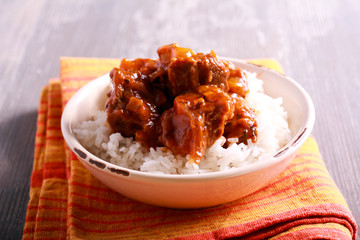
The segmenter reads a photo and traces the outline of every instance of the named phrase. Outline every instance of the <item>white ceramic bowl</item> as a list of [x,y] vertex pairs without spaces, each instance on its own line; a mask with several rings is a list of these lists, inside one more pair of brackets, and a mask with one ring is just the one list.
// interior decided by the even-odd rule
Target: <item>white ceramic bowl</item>
[[217,205],[238,199],[256,191],[267,184],[283,171],[294,157],[297,151],[311,133],[314,124],[315,116],[313,104],[309,96],[301,86],[290,78],[272,70],[235,59],[225,59],[231,61],[238,67],[249,71],[258,73],[258,77],[264,81],[265,92],[272,97],[282,97],[284,107],[288,113],[290,126],[293,136],[292,140],[272,157],[262,161],[253,163],[240,168],[219,172],[190,175],[173,175],[142,172],[117,166],[101,159],[92,154],[83,147],[76,138],[73,131],[74,124],[90,119],[92,114],[99,109],[104,109],[104,104],[106,100],[106,94],[109,90],[110,82],[108,74],[92,81],[78,91],[68,102],[62,115],[61,126],[65,141],[83,164],[92,174],[110,188],[132,199],[155,205],[173,208],[203,208]]

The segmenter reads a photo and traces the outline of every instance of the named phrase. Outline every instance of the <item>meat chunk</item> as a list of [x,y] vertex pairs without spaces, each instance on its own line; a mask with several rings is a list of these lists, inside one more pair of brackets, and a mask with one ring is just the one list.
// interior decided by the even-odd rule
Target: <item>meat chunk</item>
[[176,96],[183,93],[191,91],[196,91],[197,87],[201,85],[215,85],[223,90],[228,91],[229,87],[227,80],[229,76],[230,72],[216,57],[211,54],[206,55],[198,54],[190,59],[186,59],[182,58],[179,59],[175,58],[172,59],[168,67],[168,86],[173,96]]
[[199,78],[197,66],[197,62],[193,59],[190,60],[186,59],[173,59],[169,65],[168,70],[168,87],[172,95],[173,96],[177,96],[181,94],[186,92],[193,91],[199,86]]
[[192,58],[195,54],[192,49],[187,48],[179,47],[179,45],[175,43],[176,44],[165,45],[158,48],[157,52],[159,56],[159,59],[160,67],[167,71],[167,69],[173,59],[187,59]]
[[167,110],[162,114],[160,122],[160,132],[159,141],[170,150],[173,154],[185,156],[189,154],[194,161],[198,163],[201,159],[207,146],[206,138],[207,140],[207,132],[205,128],[205,120],[202,114],[199,113],[198,108],[200,105],[204,104],[204,100],[200,94],[189,93],[187,94],[181,95],[175,98],[173,107]]
[[192,161],[198,164],[201,160],[207,147],[212,145],[223,134],[226,121],[233,115],[234,107],[229,95],[219,88],[214,86],[203,85],[199,87],[196,93],[186,93],[175,98],[174,102],[174,106],[170,109],[164,112],[160,120],[161,128],[160,142],[175,154],[185,156],[189,154]]
[[256,132],[257,126],[256,117],[254,111],[246,105],[243,98],[233,95],[233,101],[235,109],[234,110],[234,115],[226,124],[224,131],[224,135],[227,139],[230,138],[238,138],[238,143],[244,143],[246,144],[248,139],[249,139],[255,142],[257,138],[257,130]]
[[109,98],[106,104],[107,114],[107,120],[114,133],[115,132],[119,132],[126,137],[135,137],[135,140],[141,142],[150,147],[156,147],[158,143],[153,141],[152,137],[146,137],[150,134],[154,134],[156,130],[156,123],[160,115],[158,108],[163,105],[167,104],[167,100],[163,92],[157,89],[152,89],[148,82],[144,81],[140,74],[133,69],[127,71],[120,68],[114,68],[110,74],[113,89]]
[[203,85],[215,85],[221,89],[227,92],[229,88],[227,80],[230,74],[229,70],[226,66],[223,61],[219,60],[214,52],[213,51],[209,54],[204,55],[200,53],[196,56],[197,60],[198,76],[199,74],[200,84]]

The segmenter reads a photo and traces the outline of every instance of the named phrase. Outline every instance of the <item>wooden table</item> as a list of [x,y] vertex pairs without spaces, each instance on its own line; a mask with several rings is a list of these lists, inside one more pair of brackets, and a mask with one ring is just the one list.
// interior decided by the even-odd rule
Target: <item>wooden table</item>
[[219,55],[240,58],[275,58],[282,64],[286,73],[298,81],[311,95],[316,108],[316,122],[313,134],[318,141],[322,155],[333,178],[344,195],[358,223],[360,222],[360,106],[359,102],[360,94],[360,2],[356,0],[332,0],[265,1],[258,0],[232,1],[177,1],[173,0],[149,1],[143,0],[121,1],[110,1],[80,0],[74,1],[15,0],[2,2],[0,8],[0,209],[0,239],[10,238],[14,239],[21,238],[28,198],[29,184],[32,167],[37,110],[41,88],[47,84],[49,78],[59,76],[59,56],[72,56],[117,58],[156,57],[156,47],[175,42],[202,52],[207,52],[212,49]]

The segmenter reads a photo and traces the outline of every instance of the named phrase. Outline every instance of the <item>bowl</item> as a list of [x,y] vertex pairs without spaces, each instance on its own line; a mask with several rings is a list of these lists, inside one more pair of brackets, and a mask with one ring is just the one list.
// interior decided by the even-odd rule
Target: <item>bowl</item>
[[74,94],[67,104],[62,114],[61,127],[65,141],[80,161],[89,171],[96,178],[112,189],[134,200],[154,205],[171,208],[203,208],[218,205],[239,199],[256,191],[265,186],[284,170],[295,156],[298,150],[310,134],[314,125],[315,115],[313,104],[311,99],[304,89],[296,82],[287,76],[266,68],[249,63],[245,61],[236,59],[222,58],[231,62],[237,66],[248,71],[257,73],[259,78],[264,81],[264,89],[267,94],[273,97],[282,97],[284,109],[288,112],[289,124],[292,134],[292,140],[271,157],[242,167],[218,172],[184,175],[175,175],[143,172],[120,167],[99,158],[88,151],[79,143],[73,131],[74,125],[85,120],[89,120],[94,112],[100,109],[104,109],[104,104],[106,100],[106,94],[110,88],[110,80],[108,74],[91,81]]

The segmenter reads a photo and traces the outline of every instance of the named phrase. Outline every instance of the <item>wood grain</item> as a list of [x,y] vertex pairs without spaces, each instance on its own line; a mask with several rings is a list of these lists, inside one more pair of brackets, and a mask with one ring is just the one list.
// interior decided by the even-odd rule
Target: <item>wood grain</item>
[[337,0],[305,0],[287,1],[277,0],[265,3],[259,0],[230,1],[196,1],[192,0],[178,1],[173,0],[149,1],[144,0],[124,1],[110,1],[80,0],[76,1],[14,0],[4,0],[0,7],[0,206],[0,239],[17,239],[21,238],[28,197],[29,179],[31,171],[37,108],[41,89],[50,77],[56,77],[59,72],[59,56],[101,57],[156,57],[155,49],[160,45],[176,42],[199,51],[215,50],[218,55],[240,58],[256,58],[271,57],[280,61],[286,72],[304,86],[312,97],[316,108],[316,122],[313,134],[318,141],[321,151],[331,175],[346,198],[355,218],[360,221],[360,121],[360,105],[358,100],[360,89],[360,43],[360,2],[356,0],[343,1]]

